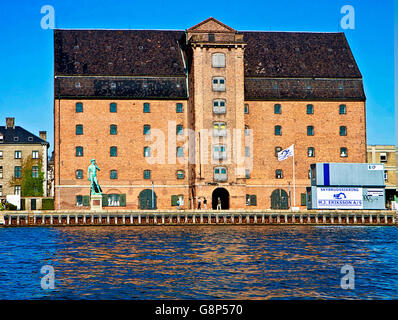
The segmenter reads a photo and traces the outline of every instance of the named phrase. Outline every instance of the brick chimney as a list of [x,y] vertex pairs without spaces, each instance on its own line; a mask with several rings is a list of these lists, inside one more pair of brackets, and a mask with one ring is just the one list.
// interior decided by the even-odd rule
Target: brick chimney
[[47,137],[47,132],[45,131],[40,131],[39,134],[40,138],[45,141],[46,141]]
[[7,117],[6,120],[6,129],[11,129],[9,128],[15,129],[15,118],[11,117]]

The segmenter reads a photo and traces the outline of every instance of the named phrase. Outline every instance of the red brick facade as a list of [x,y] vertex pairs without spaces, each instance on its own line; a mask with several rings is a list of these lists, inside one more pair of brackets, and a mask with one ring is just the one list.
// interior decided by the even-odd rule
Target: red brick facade
[[[129,74],[129,82],[119,74],[110,80],[110,89],[103,89],[107,80],[98,80],[75,78],[73,74],[65,75],[65,79],[56,78],[56,97],[54,105],[55,141],[55,209],[67,209],[86,208],[77,204],[83,196],[89,196],[89,183],[87,179],[87,168],[94,157],[101,171],[97,174],[104,195],[120,195],[118,204],[106,208],[121,208],[140,209],[144,200],[142,192],[152,193],[152,183],[158,209],[176,209],[176,196],[183,196],[185,208],[196,207],[198,198],[206,197],[208,207],[214,207],[218,197],[222,198],[223,208],[271,209],[271,193],[280,189],[293,192],[292,158],[279,162],[275,154],[275,147],[286,148],[295,144],[296,207],[302,205],[301,196],[310,182],[308,177],[309,165],[316,162],[366,162],[366,134],[365,99],[361,92],[337,87],[335,95],[330,89],[326,98],[309,86],[299,90],[313,94],[303,99],[285,98],[276,99],[271,95],[262,96],[255,87],[248,88],[248,70],[245,58],[246,45],[244,36],[214,19],[210,19],[186,31],[186,43],[172,49],[173,55],[176,50],[181,50],[181,58],[186,70],[186,87],[182,88],[184,81],[172,82],[171,77],[184,79],[179,70],[164,71],[158,76],[161,82],[153,84]],[[225,124],[228,135],[216,140],[212,140],[215,122]],[[214,145],[225,145],[227,159],[214,161]],[[222,53],[225,58],[225,66],[213,67],[213,53]],[[226,167],[226,181],[217,181],[214,176],[216,167]],[[225,91],[214,91],[213,82],[215,77],[224,79]],[[214,103],[217,99],[225,102],[226,113],[214,113]],[[185,130],[183,135],[177,135],[177,126],[191,130],[192,136]],[[150,147],[152,158],[144,156],[144,147]],[[177,156],[177,147],[183,147],[184,158]],[[342,158],[339,151],[344,146],[349,155]],[[76,156],[76,147],[83,147],[83,156]],[[308,147],[314,148],[315,154],[312,158],[308,156]],[[76,112],[76,103],[82,103],[83,112]],[[117,147],[117,156],[111,156],[110,147]],[[145,125],[150,125],[150,135],[143,134]],[[111,112],[110,103],[117,104],[117,112]],[[217,188],[224,188],[228,193],[213,193]],[[313,105],[313,114],[307,114],[307,105]],[[82,125],[83,133],[76,135],[77,125]],[[275,135],[275,126],[280,126],[282,135]],[[282,179],[276,179],[276,170],[282,170]],[[111,179],[111,170],[117,171],[117,179]],[[247,206],[247,195],[253,196],[251,205]],[[313,126],[313,135],[308,135],[307,126]],[[82,170],[82,179],[77,179],[76,170]],[[340,114],[340,105],[345,105],[346,113]],[[275,113],[275,104],[280,104],[280,113]],[[150,177],[144,178],[144,170],[150,170]],[[111,125],[116,126],[116,134],[111,134]],[[149,103],[149,112],[144,112],[145,103]],[[251,136],[245,136],[245,127],[250,130]],[[112,88],[116,90],[123,90],[123,94],[112,92]],[[293,75],[289,85],[297,83]],[[205,140],[206,132],[202,129],[208,129],[209,138]],[[60,76],[68,71],[56,71]],[[262,75],[261,81],[270,81]],[[311,86],[322,85],[315,81]],[[341,81],[331,77],[329,81]],[[346,135],[341,135],[341,130],[346,131]],[[181,90],[187,90],[185,97]]]

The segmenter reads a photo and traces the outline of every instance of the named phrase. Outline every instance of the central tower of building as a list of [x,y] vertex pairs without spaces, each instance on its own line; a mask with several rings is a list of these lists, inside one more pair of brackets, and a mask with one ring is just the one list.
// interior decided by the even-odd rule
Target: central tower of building
[[196,197],[206,197],[214,209],[220,199],[223,208],[235,207],[244,202],[245,194],[245,179],[249,169],[246,158],[250,158],[250,149],[245,141],[244,106],[244,48],[243,35],[213,18],[209,18],[187,30],[187,44],[190,55],[188,59],[189,63],[190,103],[192,115],[191,124],[197,138],[194,171],[193,191]]

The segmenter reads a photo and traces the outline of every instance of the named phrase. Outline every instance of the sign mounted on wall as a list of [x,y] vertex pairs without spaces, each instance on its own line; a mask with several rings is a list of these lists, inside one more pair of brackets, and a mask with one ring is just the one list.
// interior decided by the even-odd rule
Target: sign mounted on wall
[[323,188],[319,187],[317,190],[317,204],[319,209],[363,209],[363,195],[362,188]]

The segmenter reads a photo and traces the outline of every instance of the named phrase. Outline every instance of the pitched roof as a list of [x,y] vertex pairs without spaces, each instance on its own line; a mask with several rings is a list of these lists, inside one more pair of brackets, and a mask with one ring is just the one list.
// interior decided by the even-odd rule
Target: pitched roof
[[316,33],[294,32],[242,32],[244,36],[244,42],[247,43],[245,50],[245,76],[254,77],[265,77],[269,78],[278,77],[303,78],[360,78],[362,77],[346,39],[344,33]]
[[185,75],[184,66],[178,40],[184,35],[184,31],[131,30],[54,30],[55,75],[96,75],[119,76],[172,76]]
[[45,144],[49,145],[50,144],[46,141],[19,126],[15,126],[15,128],[7,128],[4,126],[0,126],[0,134],[3,135],[3,140],[2,144],[0,141],[0,146],[3,144]]
[[203,21],[188,29],[186,30],[189,32],[236,32],[236,30],[230,27],[216,19],[212,17],[209,18]]

